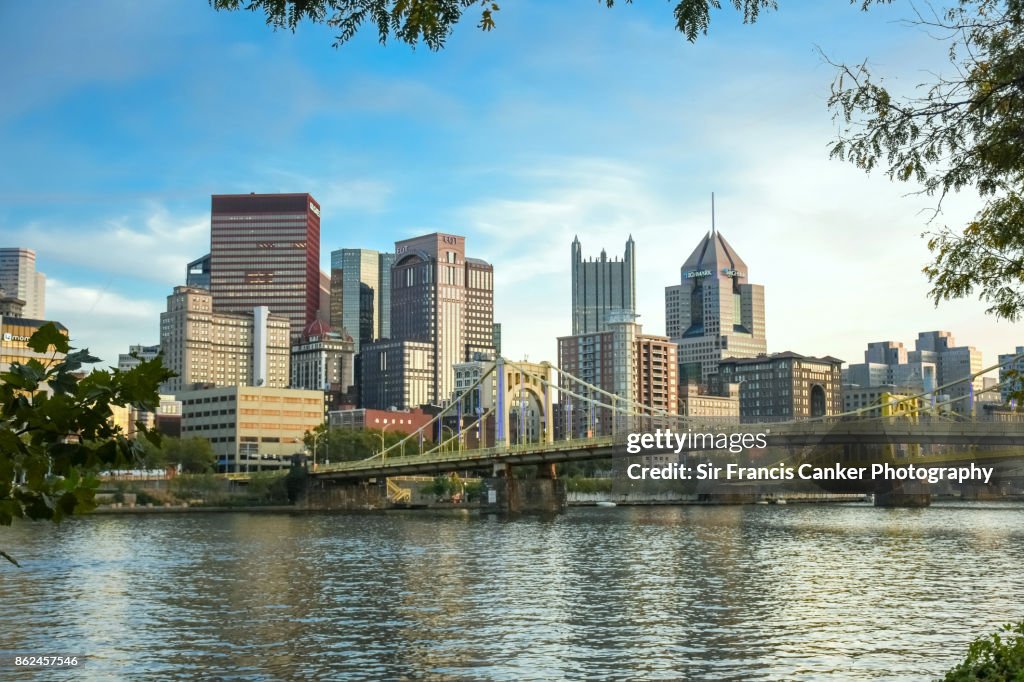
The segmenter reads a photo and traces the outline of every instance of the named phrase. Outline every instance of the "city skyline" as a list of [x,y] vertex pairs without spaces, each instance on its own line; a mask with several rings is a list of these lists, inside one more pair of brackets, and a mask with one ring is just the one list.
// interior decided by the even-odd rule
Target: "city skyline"
[[[934,198],[903,196],[912,189],[826,159],[833,127],[824,104],[832,74],[812,49],[815,43],[852,62],[869,55],[888,73],[911,85],[942,59],[941,48],[925,36],[894,24],[900,9],[880,6],[865,14],[843,5],[769,14],[755,27],[742,27],[732,12],[717,13],[713,34],[690,46],[673,29],[666,7],[569,10],[530,3],[502,10],[497,30],[486,35],[464,26],[441,53],[376,44],[369,35],[335,52],[327,28],[303,26],[297,34],[269,32],[258,16],[162,3],[128,7],[112,0],[89,11],[43,5],[3,8],[5,49],[30,65],[12,81],[11,97],[0,106],[0,150],[13,162],[1,171],[0,223],[6,246],[31,247],[48,279],[47,316],[67,324],[73,338],[112,366],[129,345],[156,343],[165,294],[184,280],[184,266],[208,250],[210,194],[309,191],[323,206],[320,269],[329,273],[331,250],[358,247],[387,252],[397,240],[436,231],[465,235],[495,268],[495,320],[502,323],[505,355],[554,360],[557,337],[571,332],[569,275],[564,250],[578,232],[587,253],[616,252],[631,233],[638,247],[637,310],[646,333],[665,334],[663,288],[678,282],[678,266],[710,227],[710,193],[717,192],[716,224],[749,262],[753,279],[767,287],[768,352],[790,351],[859,362],[865,343],[887,340],[910,342],[921,330],[946,330],[983,351],[986,367],[1020,344],[1020,326],[992,320],[974,298],[932,308],[921,268],[930,259],[922,237]],[[978,203],[967,196],[953,196],[935,227],[961,225]],[[16,28],[29,20],[46,22],[59,49],[33,45]],[[278,84],[272,95],[246,89],[245,72]]]

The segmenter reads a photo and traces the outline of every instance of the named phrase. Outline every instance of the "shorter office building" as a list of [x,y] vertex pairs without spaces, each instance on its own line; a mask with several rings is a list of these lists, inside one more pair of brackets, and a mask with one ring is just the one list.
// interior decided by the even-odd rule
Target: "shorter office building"
[[982,368],[982,353],[971,346],[956,346],[953,335],[947,331],[919,332],[914,350],[907,350],[901,342],[883,341],[869,343],[864,354],[864,362],[852,364],[844,370],[843,383],[865,387],[896,386],[913,393],[931,393],[936,390],[946,395],[951,409],[963,415],[973,415],[975,396],[984,389],[984,381],[978,374]]
[[364,408],[388,410],[392,409],[403,410],[431,403],[435,387],[435,352],[433,344],[425,342],[385,340],[362,345],[360,353],[360,406]]
[[17,297],[16,295],[7,293],[4,288],[0,287],[0,316],[10,317],[14,318],[19,317],[23,317],[26,301]]
[[981,421],[1007,423],[1024,423],[1024,412],[1015,406],[1000,405],[989,403],[981,404],[978,417]]
[[693,382],[689,382],[679,387],[679,407],[678,412],[680,416],[708,422],[736,423],[740,422],[740,385],[735,383],[725,385],[721,395],[707,392],[704,385]]
[[1003,403],[1009,404],[1013,403],[1016,406],[1024,405],[1024,401],[1020,395],[1024,390],[1024,346],[1017,346],[1013,353],[999,355],[999,373],[1000,393]]
[[329,412],[328,419],[331,428],[369,429],[410,434],[425,426],[435,416],[419,408],[408,410],[397,410],[357,409],[333,411]]
[[813,357],[787,351],[753,358],[725,358],[719,364],[719,372],[713,379],[713,385],[719,388],[731,383],[740,383],[740,421],[754,422],[795,419],[837,415],[842,411],[841,377],[842,360],[829,356]]
[[[64,359],[65,354],[49,351],[40,353],[33,350],[28,346],[28,342],[33,334],[50,321],[0,315],[0,372],[7,372],[13,363],[24,364],[34,359],[46,366]],[[58,330],[67,337],[68,331],[64,325],[58,322],[52,322]]]
[[291,349],[291,387],[315,390],[323,390],[333,394],[346,395],[353,390],[355,381],[354,339],[343,331],[337,333],[319,319],[307,326],[299,340]]
[[165,395],[161,394],[159,397],[159,405],[155,415],[153,425],[160,434],[173,437],[181,437],[182,402],[172,395]]
[[243,386],[225,386],[179,392],[176,397],[181,403],[181,438],[201,438],[210,442],[218,460],[217,468],[220,473],[248,472],[284,468],[290,465],[291,456],[304,453],[303,436],[325,422],[323,391]]
[[562,405],[567,414],[565,424],[571,424],[573,433],[578,436],[613,433],[612,410],[608,407],[594,407],[592,403],[617,404],[620,418],[624,413],[676,415],[678,407],[678,370],[676,345],[666,337],[642,334],[642,327],[634,321],[635,315],[622,311],[608,313],[606,323],[609,330],[558,338],[558,366],[584,383],[569,382],[563,375],[560,380],[562,387],[572,390],[585,400],[570,397],[563,399]]
[[161,350],[159,345],[144,346],[142,345],[130,345],[128,353],[119,354],[118,363],[118,369],[123,372],[128,371],[146,361],[150,361],[156,359],[159,355]]
[[206,290],[210,289],[211,270],[210,266],[211,260],[211,256],[209,253],[193,261],[188,264],[186,270],[186,286],[201,288]]

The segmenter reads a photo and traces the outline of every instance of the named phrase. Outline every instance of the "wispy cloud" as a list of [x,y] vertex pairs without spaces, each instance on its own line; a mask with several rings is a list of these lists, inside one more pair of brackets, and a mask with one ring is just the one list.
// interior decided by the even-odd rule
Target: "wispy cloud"
[[206,252],[209,246],[209,215],[182,216],[173,214],[161,205],[152,204],[144,209],[130,214],[78,222],[74,224],[47,219],[35,221],[7,230],[8,240],[34,248],[40,261],[58,263],[63,267],[93,270],[99,280],[141,280],[170,286],[183,283],[185,264]]
[[61,279],[49,278],[47,282],[47,317],[61,322],[68,328],[73,346],[89,348],[91,352],[102,360],[101,366],[116,366],[118,354],[126,352],[130,343],[152,344],[159,342],[159,315],[165,306],[155,298],[137,298],[117,292],[118,284],[124,289],[124,282],[97,287],[73,285]]

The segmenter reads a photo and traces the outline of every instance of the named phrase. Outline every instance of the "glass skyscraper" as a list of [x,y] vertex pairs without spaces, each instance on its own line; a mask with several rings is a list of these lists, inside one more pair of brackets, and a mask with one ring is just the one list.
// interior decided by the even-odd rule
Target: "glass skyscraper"
[[394,261],[394,254],[367,249],[338,249],[331,252],[331,306],[330,325],[336,331],[345,330],[355,340],[355,353],[359,352],[360,345],[391,336],[390,313],[391,267]]

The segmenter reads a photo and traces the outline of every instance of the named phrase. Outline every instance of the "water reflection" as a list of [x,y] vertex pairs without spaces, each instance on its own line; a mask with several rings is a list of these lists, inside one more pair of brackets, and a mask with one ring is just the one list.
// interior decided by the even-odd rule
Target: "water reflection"
[[[199,679],[211,675],[238,679],[393,678],[586,679],[920,679],[940,674],[957,660],[970,640],[1009,620],[1024,618],[1019,596],[1024,593],[1024,505],[975,504],[939,505],[923,510],[880,510],[864,506],[694,507],[579,509],[561,517],[508,520],[465,514],[415,512],[359,515],[199,515],[84,518],[58,527],[24,524],[2,532],[2,543],[23,562],[24,569],[0,568],[0,656],[9,661],[15,653],[73,653],[90,657],[74,679]],[[7,670],[1,679],[73,679],[69,672]]]

